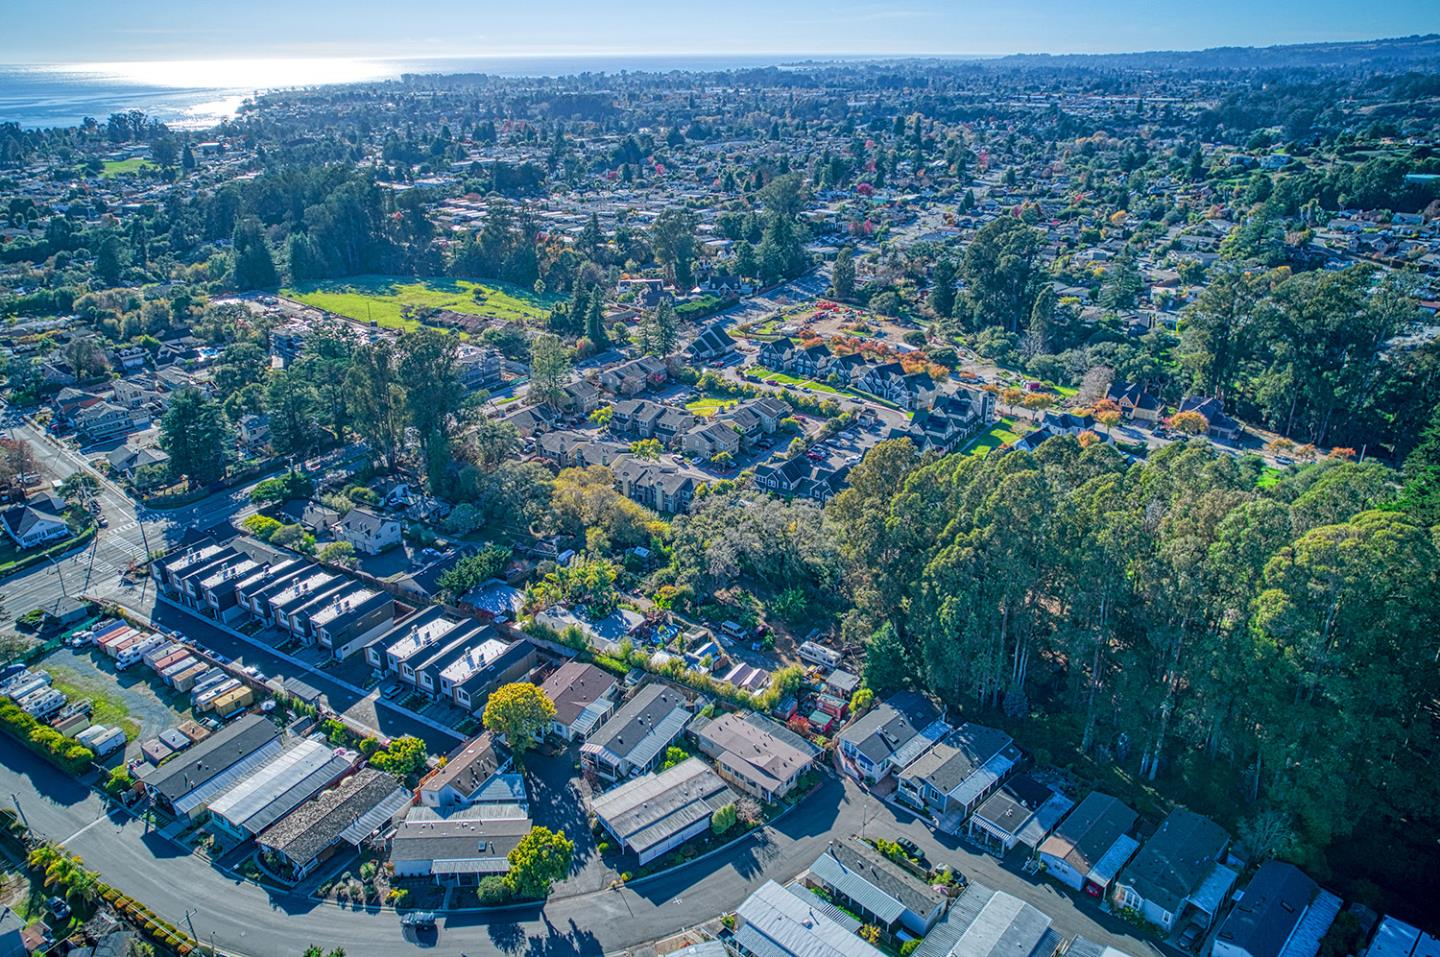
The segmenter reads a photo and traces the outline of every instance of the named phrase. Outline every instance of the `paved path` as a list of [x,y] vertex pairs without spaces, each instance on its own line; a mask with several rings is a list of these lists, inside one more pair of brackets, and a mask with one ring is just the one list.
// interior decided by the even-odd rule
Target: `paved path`
[[605,891],[501,911],[459,913],[445,916],[437,934],[418,939],[401,928],[393,912],[355,909],[277,894],[232,877],[178,847],[146,825],[119,811],[108,812],[101,798],[26,751],[0,746],[0,802],[16,804],[31,829],[51,839],[63,840],[108,882],[141,900],[179,927],[193,922],[196,939],[229,952],[257,957],[299,955],[309,943],[343,947],[350,957],[386,957],[420,948],[438,955],[542,954],[595,956],[643,944],[732,910],[764,879],[788,880],[807,867],[832,839],[860,831],[863,819],[867,834],[909,835],[936,860],[953,862],[971,878],[1020,896],[1051,915],[1059,928],[1119,947],[1136,957],[1147,957],[1154,952],[1118,920],[1100,914],[1092,905],[936,839],[920,821],[903,818],[850,783],[827,777],[822,788],[768,834],[621,891]]

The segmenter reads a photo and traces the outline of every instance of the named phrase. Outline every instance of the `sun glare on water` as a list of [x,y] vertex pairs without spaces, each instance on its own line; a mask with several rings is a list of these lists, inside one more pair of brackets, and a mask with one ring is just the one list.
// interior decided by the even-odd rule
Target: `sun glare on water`
[[71,64],[61,68],[64,72],[94,74],[117,81],[145,86],[185,89],[213,89],[256,90],[368,81],[394,75],[394,69],[379,61],[347,58],[268,58],[201,60],[106,62]]

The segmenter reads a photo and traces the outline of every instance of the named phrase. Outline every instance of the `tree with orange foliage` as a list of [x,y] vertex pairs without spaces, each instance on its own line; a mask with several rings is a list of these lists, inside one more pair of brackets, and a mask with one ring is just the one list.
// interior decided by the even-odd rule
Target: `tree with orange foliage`
[[1025,396],[1025,392],[1021,389],[1017,387],[1008,387],[999,391],[999,396],[1002,402],[1013,412],[1015,408]]
[[1202,435],[1208,432],[1210,425],[1209,420],[1202,414],[1192,410],[1177,413],[1166,420],[1166,424],[1177,431],[1190,435]]
[[1019,402],[1023,407],[1035,413],[1034,417],[1037,422],[1040,418],[1040,413],[1054,405],[1056,400],[1055,396],[1049,393],[1041,392],[1031,392],[1025,394]]

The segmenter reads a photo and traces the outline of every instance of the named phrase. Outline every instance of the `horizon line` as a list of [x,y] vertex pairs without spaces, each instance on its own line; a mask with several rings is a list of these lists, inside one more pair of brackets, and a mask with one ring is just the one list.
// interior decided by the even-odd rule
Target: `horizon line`
[[587,59],[610,57],[653,59],[738,57],[747,59],[784,58],[798,60],[899,60],[953,59],[962,60],[999,59],[1010,57],[1097,57],[1177,53],[1200,53],[1223,50],[1258,50],[1327,45],[1374,43],[1433,38],[1440,38],[1439,32],[1385,36],[1259,44],[1226,44],[1187,48],[1161,48],[1094,51],[1072,50],[1013,50],[1004,52],[878,51],[694,50],[662,52],[616,49],[550,49],[431,53],[419,52],[400,54],[328,53],[208,57],[201,60],[185,56],[111,59],[0,61],[0,68],[17,67],[52,68],[198,62],[206,63],[353,61],[384,63],[422,60]]

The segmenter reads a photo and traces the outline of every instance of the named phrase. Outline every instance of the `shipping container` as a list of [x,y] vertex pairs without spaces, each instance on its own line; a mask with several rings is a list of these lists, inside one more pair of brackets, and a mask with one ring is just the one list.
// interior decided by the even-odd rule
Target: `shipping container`
[[191,690],[196,680],[206,672],[207,666],[202,663],[192,661],[187,669],[173,676],[171,683],[176,690],[182,692],[187,692]]
[[254,692],[249,686],[240,686],[222,695],[213,702],[212,709],[216,715],[222,718],[227,718],[239,711],[243,710],[251,705],[254,699]]
[[112,657],[118,653],[116,646],[129,642],[139,634],[136,630],[127,625],[123,625],[96,639],[96,645],[102,649],[106,654]]
[[148,653],[144,657],[145,664],[158,673],[162,673],[165,668],[191,654],[184,647],[174,643],[169,643]]

